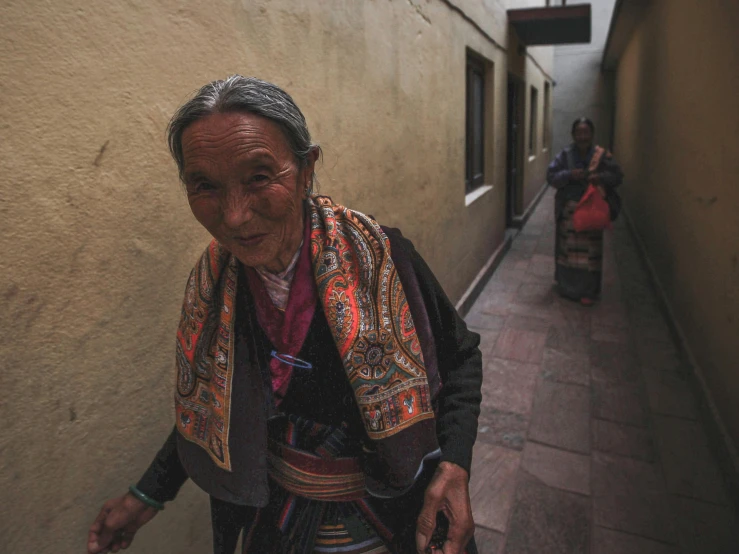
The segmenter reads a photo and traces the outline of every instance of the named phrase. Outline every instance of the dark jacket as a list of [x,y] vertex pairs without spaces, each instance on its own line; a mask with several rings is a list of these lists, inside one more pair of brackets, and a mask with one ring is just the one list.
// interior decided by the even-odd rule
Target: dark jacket
[[[557,189],[555,200],[555,215],[558,220],[567,201],[580,201],[587,188],[587,180],[576,180],[572,178],[572,169],[588,169],[595,149],[590,150],[585,158],[581,158],[575,145],[573,144],[561,151],[549,165],[547,173],[547,183]],[[603,155],[597,169],[600,179],[600,184],[604,186],[607,196],[615,194],[615,189],[623,182],[623,174],[620,168],[608,153]]]

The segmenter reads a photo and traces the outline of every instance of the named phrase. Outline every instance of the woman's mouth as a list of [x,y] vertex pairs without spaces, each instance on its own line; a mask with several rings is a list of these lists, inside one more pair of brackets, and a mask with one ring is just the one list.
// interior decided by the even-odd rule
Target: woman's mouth
[[257,234],[243,237],[241,236],[234,237],[234,240],[240,245],[246,247],[252,247],[256,245],[262,241],[267,235],[265,234]]

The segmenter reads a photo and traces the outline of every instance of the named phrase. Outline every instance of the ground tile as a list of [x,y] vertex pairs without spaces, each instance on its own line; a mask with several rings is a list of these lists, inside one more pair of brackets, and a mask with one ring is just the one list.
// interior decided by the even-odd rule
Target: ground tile
[[541,360],[547,335],[543,333],[518,329],[504,328],[501,332],[498,338],[494,353],[497,357],[524,362],[539,363]]
[[553,289],[551,285],[546,285],[534,283],[523,283],[519,288],[516,297],[516,302],[537,305],[547,305],[552,303],[555,297]]
[[673,339],[668,326],[661,315],[654,316],[650,315],[646,315],[636,312],[632,312],[630,318],[637,336],[659,342],[672,343]]
[[558,308],[561,315],[561,320],[564,324],[564,329],[570,334],[583,337],[589,337],[591,333],[591,315],[589,309],[571,301],[565,299],[561,299],[558,303]]
[[593,324],[591,332],[591,337],[593,341],[602,342],[608,342],[622,344],[630,344],[630,334],[628,330],[622,328],[601,326],[600,324]]
[[566,353],[545,347],[542,360],[542,376],[545,380],[588,386],[590,383],[590,365],[588,356],[583,354],[573,353]]
[[591,321],[595,326],[608,327],[612,327],[624,329],[629,329],[630,325],[628,316],[625,310],[620,303],[612,304],[601,303],[600,305],[596,305],[591,311]]
[[664,481],[658,467],[656,465],[616,456],[610,456],[596,452],[593,455],[593,501],[594,521],[596,525],[643,536],[659,541],[674,543],[674,526],[669,495],[664,490]]
[[535,553],[558,554],[586,554],[588,550],[588,539],[590,531],[589,501],[587,497],[549,487],[525,471],[521,471],[515,504],[506,541],[505,554],[531,554]]
[[719,504],[727,504],[728,500],[725,491],[723,478],[718,466],[709,450],[706,437],[702,428],[698,422],[663,416],[654,416],[654,424],[655,436],[666,479],[668,492]]
[[649,430],[644,428],[636,427],[598,419],[593,419],[592,424],[592,440],[593,450],[638,459],[649,462],[655,462],[655,447]]
[[506,317],[497,315],[484,313],[479,308],[475,307],[465,318],[465,322],[468,327],[476,329],[484,329],[494,331],[499,331],[503,326]]
[[592,457],[593,467],[593,496],[609,496],[622,495],[633,496],[649,492],[665,492],[665,482],[658,465],[625,457],[609,455],[599,452],[594,452]]
[[537,245],[539,239],[535,238],[528,238],[518,236],[513,242],[511,246],[511,251],[518,252],[529,256],[533,255]]
[[[622,290],[619,282],[617,281],[610,284],[603,289],[601,296],[601,301],[610,304],[623,304]],[[612,327],[612,325],[608,325],[601,320],[599,324],[604,327]]]
[[522,450],[526,440],[526,435],[529,423],[528,415],[503,411],[496,409],[482,406],[480,415],[478,419],[478,431],[477,440],[490,444],[502,446],[516,450]]
[[485,286],[476,302],[480,304],[482,298],[503,292],[513,292],[515,293],[520,285],[520,282],[516,282],[512,283],[499,281],[492,278]]
[[680,358],[680,354],[674,344],[654,341],[638,337],[635,343],[638,356],[642,366],[649,370],[658,371],[666,371],[681,372],[685,367]]
[[555,269],[554,257],[544,256],[535,253],[529,266],[529,272],[541,278],[550,278],[554,275]]
[[648,422],[647,402],[640,387],[629,384],[621,384],[604,381],[594,381],[592,391],[593,416],[597,418],[616,422],[645,427]]
[[496,531],[502,532],[506,531],[509,514],[514,498],[516,483],[516,476],[520,462],[520,452],[477,442],[474,448],[470,484],[470,496],[474,519],[477,524]]
[[517,292],[511,291],[503,291],[491,295],[487,295],[479,300],[475,305],[475,310],[488,315],[506,316],[509,312],[509,305],[515,300]]
[[675,543],[675,528],[669,495],[665,493],[645,493],[633,496],[616,494],[611,496],[593,496],[593,504],[594,524],[636,535],[671,544]]
[[543,380],[539,384],[534,404],[529,432],[529,438],[538,442],[576,452],[590,453],[590,399],[588,389],[580,386],[550,382]]
[[616,531],[595,526],[593,532],[591,554],[681,554],[677,547],[648,539],[623,533]]
[[586,495],[590,494],[590,457],[586,455],[576,454],[529,441],[523,451],[522,468],[548,486]]
[[508,315],[505,319],[504,327],[531,331],[538,332],[547,333],[551,325],[551,322],[545,318],[526,316],[513,313],[513,314]]
[[718,554],[739,553],[739,520],[734,511],[728,508],[685,498],[674,498],[673,501],[677,516],[679,542],[685,552],[705,554]]
[[558,323],[559,313],[555,304],[538,305],[515,302],[510,304],[508,313],[527,317],[531,317],[548,321],[553,325],[557,325]]
[[644,372],[647,386],[650,408],[653,413],[691,419],[696,419],[698,415],[694,396],[685,378],[673,372],[648,370]]
[[484,363],[483,375],[481,411],[486,411],[492,409],[522,414],[530,413],[537,383],[537,379],[540,369],[538,365],[497,358],[491,358]]
[[520,284],[525,281],[526,271],[505,267],[498,267],[491,278],[491,283],[500,283],[512,289],[505,292],[515,292]]
[[551,265],[552,269],[552,274],[554,270],[555,259],[553,255],[542,255],[536,254],[532,256],[531,261],[534,263],[546,263]]
[[499,334],[499,330],[494,330],[482,328],[477,328],[469,326],[468,329],[480,335],[480,341],[479,348],[483,356],[483,362],[493,357],[493,353]]
[[628,346],[612,342],[601,342],[591,341],[590,352],[590,362],[593,369],[593,378],[601,380],[615,382],[638,383],[641,379],[641,370],[635,357]]
[[538,242],[534,250],[534,255],[550,255],[555,251],[554,237],[542,237]]
[[487,529],[478,525],[475,530],[475,540],[478,551],[481,554],[499,554],[501,551],[503,543],[504,543],[505,535],[501,533]]
[[564,325],[556,326],[551,327],[547,335],[546,342],[546,347],[566,353],[588,353],[590,349],[590,339],[586,336],[581,336],[574,333]]

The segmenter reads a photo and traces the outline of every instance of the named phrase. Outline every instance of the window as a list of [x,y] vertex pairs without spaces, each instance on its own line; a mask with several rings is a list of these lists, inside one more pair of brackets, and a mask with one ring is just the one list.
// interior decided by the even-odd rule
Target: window
[[551,118],[550,113],[550,83],[545,81],[544,96],[543,127],[543,135],[542,140],[543,144],[543,148],[546,149],[549,147],[550,137],[550,122]]
[[536,154],[538,120],[538,90],[532,86],[530,96],[530,110],[529,133],[529,156],[535,156]]
[[472,55],[468,55],[467,59],[466,80],[466,160],[465,183],[467,193],[481,186],[484,181],[484,137],[485,133],[484,118],[485,112],[484,108],[485,96],[485,68],[484,63]]

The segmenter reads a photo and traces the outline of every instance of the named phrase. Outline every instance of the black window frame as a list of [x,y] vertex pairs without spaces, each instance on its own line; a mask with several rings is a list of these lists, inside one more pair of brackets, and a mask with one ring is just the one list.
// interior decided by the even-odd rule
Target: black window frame
[[[486,66],[485,62],[475,55],[468,53],[466,67],[466,108],[465,173],[465,189],[467,194],[483,185],[485,180],[485,112]],[[475,132],[474,120],[476,112],[474,102],[478,100],[480,134],[479,141],[475,141]],[[480,86],[479,97],[476,99],[474,86],[478,82]],[[475,153],[479,156],[479,167],[475,167]],[[475,77],[479,78],[476,82]]]

